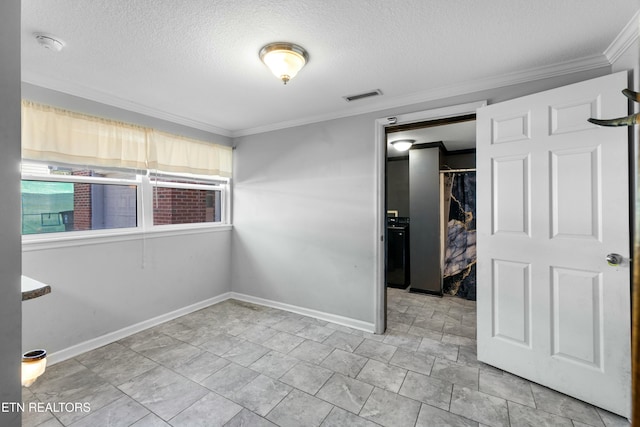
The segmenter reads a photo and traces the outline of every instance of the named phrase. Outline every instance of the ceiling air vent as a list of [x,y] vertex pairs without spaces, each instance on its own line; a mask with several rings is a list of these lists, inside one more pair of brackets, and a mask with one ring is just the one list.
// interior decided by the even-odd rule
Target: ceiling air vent
[[349,102],[366,98],[376,96],[382,95],[382,94],[381,90],[377,89],[375,90],[369,91],[364,93],[346,96],[342,97],[348,102]]

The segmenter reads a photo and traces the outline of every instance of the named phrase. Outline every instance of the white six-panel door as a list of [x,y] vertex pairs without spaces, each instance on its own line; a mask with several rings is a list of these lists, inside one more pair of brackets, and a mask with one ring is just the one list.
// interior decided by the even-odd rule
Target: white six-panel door
[[[607,118],[627,115],[627,102],[621,92],[627,85],[626,72],[599,78],[481,108],[477,115],[477,148],[478,282],[477,301],[478,323],[478,359],[484,362],[627,417],[630,413],[630,286],[627,128],[598,127],[587,122],[588,117]],[[618,253],[624,258],[620,265],[610,266],[605,259],[608,253]]]

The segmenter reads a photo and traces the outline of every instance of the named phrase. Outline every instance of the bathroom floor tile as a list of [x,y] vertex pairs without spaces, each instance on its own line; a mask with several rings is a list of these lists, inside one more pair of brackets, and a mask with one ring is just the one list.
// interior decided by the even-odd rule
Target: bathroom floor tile
[[509,417],[511,423],[511,427],[526,427],[530,426],[541,427],[574,427],[574,425],[570,419],[551,414],[531,407],[512,402],[508,402]]
[[279,331],[287,332],[292,334],[296,333],[307,326],[307,324],[301,320],[292,318],[286,318],[274,324],[270,327]]
[[157,367],[118,386],[122,391],[140,403],[165,420],[170,419],[197,401],[209,392],[206,388],[179,375],[165,367]]
[[430,377],[425,375],[409,371],[401,388],[399,394],[444,410],[448,411],[450,404],[453,384],[439,379]]
[[387,335],[383,342],[387,344],[393,345],[399,349],[414,351],[418,349],[421,343],[421,338],[411,334],[409,332],[405,333],[394,333]]
[[148,409],[138,403],[127,396],[123,396],[117,400],[95,411],[92,411],[86,416],[71,425],[74,427],[90,427],[101,426],[105,427],[128,426],[140,420],[150,413]]
[[368,360],[366,357],[351,353],[336,348],[329,356],[325,358],[321,365],[322,366],[347,376],[355,378],[359,373]]
[[431,374],[432,377],[441,379],[449,382],[476,390],[478,389],[479,379],[479,369],[445,359],[436,358]]
[[231,349],[221,356],[226,359],[246,367],[250,365],[270,351],[269,349],[258,344],[247,341],[244,341]]
[[441,427],[478,427],[479,423],[441,409],[425,404],[424,403],[421,407],[417,422],[415,427],[432,427],[436,426]]
[[239,334],[238,337],[255,343],[260,344],[267,340],[279,332],[264,325],[256,324],[249,327]]
[[275,351],[270,351],[248,367],[249,368],[273,378],[278,379],[297,364],[299,360],[293,357]]
[[296,335],[306,339],[309,339],[318,342],[322,342],[335,332],[334,330],[317,324],[308,324],[303,328],[296,332]]
[[136,376],[155,368],[158,364],[122,345],[118,343],[113,343],[76,357],[78,361],[114,385],[118,385]]
[[389,364],[426,375],[430,375],[433,365],[435,361],[435,357],[424,352],[416,351],[410,351],[400,348],[395,353],[389,362]]
[[305,362],[300,362],[278,379],[282,382],[312,395],[315,395],[318,391],[327,381],[333,374],[333,371],[326,368]]
[[418,350],[426,353],[436,357],[447,359],[452,361],[456,361],[458,357],[458,346],[453,344],[445,343],[428,338],[423,338]]
[[305,339],[286,332],[278,332],[261,344],[265,347],[283,353],[288,353],[305,341]]
[[601,417],[606,427],[631,427],[628,419],[599,408],[595,408]]
[[416,401],[382,389],[375,388],[365,404],[359,415],[374,422],[387,427],[412,427],[415,425],[420,408],[420,403]]
[[152,413],[149,414],[130,426],[131,427],[171,427],[170,425],[156,415]]
[[382,388],[392,392],[397,393],[401,387],[407,373],[407,370],[390,365],[371,359],[370,359],[361,370],[356,379],[366,382],[380,388]]
[[262,416],[267,415],[293,388],[276,380],[263,375],[260,375],[236,392],[233,396],[233,400],[248,409]]
[[328,337],[322,343],[334,348],[349,352],[353,352],[362,342],[364,338],[356,335],[339,331],[335,331]]
[[356,414],[360,412],[364,404],[370,395],[374,387],[371,385],[361,381],[338,374],[334,374],[316,394],[317,397]]
[[206,351],[200,351],[199,353],[186,355],[182,358],[165,362],[165,366],[186,377],[196,382],[200,382],[219,370],[232,363],[227,360]]
[[510,374],[497,374],[481,371],[479,378],[479,391],[517,403],[535,408],[536,406],[531,389],[530,382]]
[[344,426],[353,427],[379,427],[379,425],[335,406],[320,426],[323,427],[346,427]]
[[[62,367],[55,365],[51,371],[47,370],[30,389],[37,399],[45,404],[54,404],[62,402],[73,402],[88,403],[92,411],[96,411],[124,396],[124,393],[95,373],[74,360],[63,362]],[[55,415],[63,424],[70,424],[88,415],[87,413],[80,411],[60,412]],[[69,372],[65,372],[64,368],[68,368]],[[49,372],[48,379],[45,377]]]
[[355,353],[365,357],[375,359],[382,362],[386,363],[392,358],[398,347],[392,345],[378,342],[366,339],[356,348]]
[[596,409],[590,405],[542,386],[532,383],[531,386],[537,408],[550,413],[563,416],[597,427],[604,427],[604,424]]
[[499,398],[461,386],[454,385],[453,390],[450,408],[450,412],[494,427],[510,427],[507,403],[504,399]]
[[229,364],[212,375],[201,381],[202,385],[226,397],[232,396],[239,390],[259,375],[259,373],[248,368],[232,363]]
[[224,425],[224,427],[277,427],[276,425],[264,418],[246,409],[244,409],[232,418],[229,422]]
[[294,427],[303,426],[308,427],[319,426],[332,409],[332,405],[317,398],[295,389],[285,398],[267,415],[267,419],[282,427]]
[[332,348],[326,345],[310,340],[306,340],[300,344],[288,353],[289,355],[308,362],[319,364],[332,352]]
[[205,427],[222,426],[243,410],[243,407],[213,392],[209,393],[170,420],[170,424],[174,427]]
[[218,356],[221,356],[235,347],[241,344],[243,341],[242,339],[225,333],[219,333],[214,335],[210,335],[207,340],[201,343],[198,347],[211,353]]
[[223,425],[227,427],[307,426],[478,427],[561,426],[574,427],[630,427],[626,419],[543,387],[478,361],[475,341],[476,319],[475,302],[446,296],[442,298],[388,289],[389,322],[386,335],[377,335],[297,314],[235,300],[228,300],[167,322],[66,361],[51,365],[35,384],[23,390],[23,402],[89,402],[92,412],[23,414],[24,427],[99,426],[167,427],[174,426]]

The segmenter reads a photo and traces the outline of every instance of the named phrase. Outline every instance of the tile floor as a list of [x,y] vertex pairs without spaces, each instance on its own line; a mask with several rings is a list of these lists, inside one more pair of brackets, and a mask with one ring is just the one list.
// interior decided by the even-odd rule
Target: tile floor
[[462,426],[526,426],[609,427],[630,425],[624,419],[476,361],[475,342],[475,303],[454,297],[439,298],[388,289],[388,331],[383,337],[283,311],[230,300],[171,321],[53,366],[31,388],[23,388],[23,401],[36,403],[89,402],[91,411],[25,412],[22,426],[99,426],[252,426],[387,426],[391,427]]

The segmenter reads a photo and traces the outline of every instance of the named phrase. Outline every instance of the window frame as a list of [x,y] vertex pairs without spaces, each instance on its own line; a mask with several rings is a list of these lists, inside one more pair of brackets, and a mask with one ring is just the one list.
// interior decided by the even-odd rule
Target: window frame
[[[121,185],[136,186],[136,215],[137,227],[132,227],[90,230],[63,231],[22,235],[23,250],[37,250],[43,248],[50,248],[101,243],[159,237],[231,230],[232,226],[230,222],[230,179],[215,176],[207,177],[184,174],[162,174],[145,171],[125,171],[131,174],[133,178],[120,178],[74,175],[50,174],[28,172],[21,174],[21,180],[76,183]],[[220,191],[220,222],[209,222],[157,225],[153,225],[153,188],[162,182],[161,187],[186,188],[191,189]],[[165,181],[169,179],[193,180],[199,183],[191,184]],[[48,166],[69,167],[68,165],[61,165],[54,163],[44,163]],[[95,168],[99,171],[104,168],[87,166],[84,169],[90,170]],[[27,164],[44,164],[41,162],[22,161]]]
[[[143,194],[149,195],[150,203],[144,205],[145,209],[144,216],[143,225],[148,226],[148,230],[175,230],[230,225],[229,221],[230,191],[229,192],[230,180],[226,178],[212,177],[205,177],[196,175],[184,174],[154,174],[148,173],[142,177]],[[207,222],[176,224],[170,224],[154,225],[153,213],[154,199],[153,201],[154,188],[166,188],[189,189],[212,191],[219,191],[221,204],[220,211],[220,222]],[[190,180],[198,182],[196,183],[189,183],[175,182],[170,180]]]

